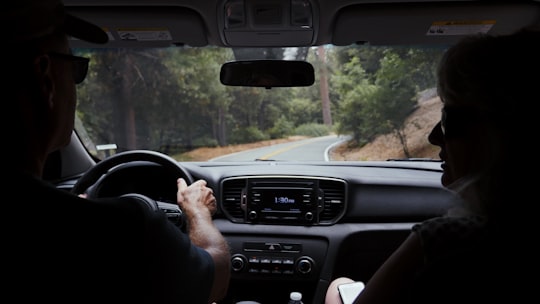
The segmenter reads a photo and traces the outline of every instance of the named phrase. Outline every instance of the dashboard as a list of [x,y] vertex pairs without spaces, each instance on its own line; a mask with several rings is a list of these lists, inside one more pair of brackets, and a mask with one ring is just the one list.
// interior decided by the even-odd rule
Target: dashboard
[[[291,291],[302,292],[304,303],[322,303],[327,286],[332,279],[339,276],[346,276],[366,282],[378,267],[405,238],[414,224],[428,218],[441,215],[460,200],[455,195],[440,185],[440,162],[390,161],[379,162],[180,162],[181,166],[192,175],[194,180],[205,179],[219,201],[219,211],[214,217],[214,222],[227,240],[231,249],[231,282],[227,297],[222,303],[235,303],[241,301],[257,301],[261,303],[275,303],[286,300]],[[118,195],[131,192],[144,194],[156,200],[168,214],[175,213],[176,179],[159,165],[142,162],[107,175],[107,184],[101,187],[102,195]],[[58,186],[68,190],[77,181],[68,181]]]

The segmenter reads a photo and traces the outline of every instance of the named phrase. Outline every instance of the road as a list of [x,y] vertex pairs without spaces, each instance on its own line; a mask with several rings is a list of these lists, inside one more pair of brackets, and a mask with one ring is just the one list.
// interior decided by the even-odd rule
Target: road
[[321,137],[311,138],[303,140],[285,143],[244,151],[222,156],[209,160],[212,161],[255,161],[253,160],[269,161],[273,160],[278,161],[328,161],[328,152],[331,147],[347,139],[342,136],[330,135]]

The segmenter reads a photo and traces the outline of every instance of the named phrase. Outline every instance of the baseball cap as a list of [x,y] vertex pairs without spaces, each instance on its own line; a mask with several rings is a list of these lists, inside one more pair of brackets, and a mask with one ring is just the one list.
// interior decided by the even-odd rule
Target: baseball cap
[[42,37],[52,33],[58,29],[62,29],[69,36],[89,42],[99,44],[103,44],[108,41],[108,37],[104,30],[98,26],[71,14],[66,11],[62,0],[9,0],[9,4],[2,4],[3,8],[0,14],[1,25],[4,32],[2,40],[6,42],[6,34],[8,42],[23,42],[28,41]]

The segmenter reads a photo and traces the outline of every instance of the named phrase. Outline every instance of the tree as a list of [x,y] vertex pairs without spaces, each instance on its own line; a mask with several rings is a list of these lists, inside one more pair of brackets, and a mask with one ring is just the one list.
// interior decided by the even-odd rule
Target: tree
[[320,93],[322,108],[323,123],[328,126],[332,126],[333,125],[330,106],[330,100],[328,82],[328,75],[326,55],[325,48],[324,46],[319,46],[317,50],[318,57],[319,59],[319,63],[318,67],[320,80],[319,83],[320,89]]
[[[356,144],[361,145],[370,141],[380,134],[395,133],[401,141],[404,153],[409,158],[407,142],[403,128],[403,123],[407,117],[416,107],[416,93],[434,84],[434,75],[437,59],[425,60],[433,57],[433,51],[420,51],[407,48],[349,48],[337,53],[334,58],[341,64],[341,69],[334,81],[334,86],[340,97],[338,132],[343,133],[351,133]],[[367,66],[367,70],[362,67]]]
[[340,134],[351,134],[355,142],[359,144],[363,143],[365,139],[369,137],[366,127],[366,118],[368,117],[367,106],[368,101],[371,100],[377,89],[375,85],[371,84],[365,71],[359,62],[360,60],[358,56],[352,55],[349,59],[349,61],[344,63],[336,72],[333,81],[333,86],[339,96],[340,101],[339,106],[337,130]]

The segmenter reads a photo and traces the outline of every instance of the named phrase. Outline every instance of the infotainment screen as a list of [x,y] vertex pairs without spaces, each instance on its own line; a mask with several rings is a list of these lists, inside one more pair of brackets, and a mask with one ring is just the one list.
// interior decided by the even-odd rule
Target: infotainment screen
[[304,200],[309,200],[309,196],[305,197],[306,193],[305,189],[257,189],[256,192],[260,193],[261,206],[260,210],[264,212],[278,211],[282,212],[285,211],[294,212],[298,212],[302,210],[302,205],[305,204]]

